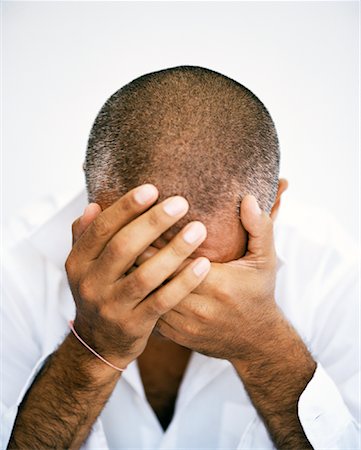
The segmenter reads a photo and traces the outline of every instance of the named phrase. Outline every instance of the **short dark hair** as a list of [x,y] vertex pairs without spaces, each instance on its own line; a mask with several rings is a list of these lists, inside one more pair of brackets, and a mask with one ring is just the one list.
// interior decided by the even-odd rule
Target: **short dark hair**
[[194,212],[201,214],[211,214],[217,209],[224,209],[234,205],[234,211],[238,210],[240,200],[248,193],[255,195],[264,210],[269,211],[275,200],[277,192],[280,156],[278,138],[272,118],[263,103],[249,90],[238,82],[212,70],[193,66],[180,66],[147,74],[136,79],[115,92],[106,102],[95,119],[88,142],[85,164],[86,182],[89,200],[108,205],[133,187],[146,182],[156,184],[163,198],[172,195],[182,195],[187,198]]

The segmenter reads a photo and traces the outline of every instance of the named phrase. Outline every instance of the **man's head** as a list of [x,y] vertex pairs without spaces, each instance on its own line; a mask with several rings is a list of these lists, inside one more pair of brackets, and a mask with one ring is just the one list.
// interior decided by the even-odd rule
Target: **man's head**
[[[132,188],[145,182],[155,184],[160,192],[159,201],[171,195],[182,195],[190,202],[190,210],[186,217],[164,235],[165,242],[188,221],[196,219],[204,222],[208,230],[208,237],[203,246],[204,252],[211,260],[225,261],[241,255],[245,245],[245,235],[239,221],[239,204],[246,193],[255,195],[262,209],[269,212],[276,199],[278,187],[279,159],[279,145],[274,124],[266,108],[254,94],[237,82],[211,70],[190,66],[182,66],[148,74],[136,79],[119,90],[108,99],[97,116],[90,134],[85,163],[86,184],[90,201],[99,203],[104,209]],[[235,250],[235,242],[243,242]]]

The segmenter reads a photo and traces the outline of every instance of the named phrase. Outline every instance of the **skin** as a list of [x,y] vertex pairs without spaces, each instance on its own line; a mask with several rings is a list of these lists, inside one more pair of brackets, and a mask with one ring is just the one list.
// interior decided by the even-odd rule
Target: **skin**
[[[124,367],[137,357],[144,380],[151,384],[149,364],[164,362],[167,353],[174,355],[179,367],[173,384],[179,384],[179,376],[185,368],[190,350],[229,360],[241,378],[273,441],[278,448],[312,448],[303,432],[297,413],[298,399],[314,373],[316,365],[303,342],[278,309],[274,297],[276,258],[273,241],[273,220],[277,214],[282,193],[288,184],[281,180],[277,199],[270,216],[260,211],[254,197],[246,195],[241,205],[241,216],[239,221],[208,225],[208,238],[204,228],[199,239],[190,245],[183,241],[184,230],[174,236],[176,223],[186,214],[186,210],[170,219],[159,204],[142,213],[155,202],[156,196],[142,207],[134,201],[134,193],[129,193],[104,211],[93,203],[73,225],[74,246],[66,264],[69,282],[77,308],[75,327],[79,334],[97,351],[114,364]],[[70,334],[49,360],[29,391],[21,406],[8,448],[79,448],[112,391],[120,374],[95,358]],[[206,264],[206,271],[197,276],[191,268],[200,260]],[[216,238],[220,225],[227,240],[221,242]],[[208,268],[206,255],[213,263]]]
[[[277,198],[269,217],[264,212],[253,214],[252,197],[247,197],[242,201],[239,226],[250,234],[245,256],[245,241],[235,241],[231,244],[237,259],[220,263],[212,263],[212,267],[205,280],[184,299],[170,311],[162,316],[157,323],[156,329],[160,335],[185,348],[211,356],[230,360],[243,382],[254,405],[263,419],[273,441],[278,448],[293,449],[312,448],[307,439],[298,418],[297,409],[298,399],[313,375],[316,365],[305,345],[277,307],[274,297],[274,289],[276,274],[276,256],[273,238],[273,223],[277,216],[282,194],[287,188],[288,184],[286,180],[280,180]],[[136,260],[140,264],[156,253],[168,240],[163,236],[163,242],[159,240]],[[201,255],[210,256],[206,251],[211,245],[209,233],[206,240],[191,256]],[[147,347],[142,357],[152,350]]]

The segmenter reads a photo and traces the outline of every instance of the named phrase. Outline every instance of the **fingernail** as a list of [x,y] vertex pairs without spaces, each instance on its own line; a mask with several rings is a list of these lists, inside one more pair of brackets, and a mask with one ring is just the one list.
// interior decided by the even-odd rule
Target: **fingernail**
[[91,210],[94,204],[95,203],[92,203],[88,204],[85,208],[83,212],[82,217],[83,218],[87,216]]
[[256,215],[261,215],[262,213],[262,212],[255,197],[253,196],[251,196],[251,200],[250,204],[252,212]]
[[143,205],[149,202],[154,199],[157,196],[158,192],[155,186],[154,186],[150,184],[145,184],[140,187],[135,191],[134,196],[135,200],[140,204]]
[[183,240],[189,244],[192,244],[205,237],[207,232],[206,227],[200,222],[195,222],[188,225],[183,235]]
[[176,216],[187,211],[188,209],[188,203],[185,198],[178,196],[169,199],[164,202],[163,207],[164,211],[169,215],[172,216]]
[[93,202],[89,204],[85,207],[82,217],[83,217],[87,215],[93,210],[98,209],[99,211],[99,205],[96,203]]
[[192,269],[196,276],[200,276],[209,271],[211,264],[209,260],[205,258],[202,258],[202,259],[198,261],[193,265]]

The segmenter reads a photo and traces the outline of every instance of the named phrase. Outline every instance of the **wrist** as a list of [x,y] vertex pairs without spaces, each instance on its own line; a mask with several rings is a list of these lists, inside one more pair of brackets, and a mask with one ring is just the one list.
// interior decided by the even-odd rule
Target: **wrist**
[[116,380],[121,376],[121,372],[118,371],[106,364],[87,349],[77,338],[71,331],[64,341],[64,347],[60,356],[64,359],[64,366],[81,373],[89,382],[93,382],[101,384]]
[[271,311],[268,320],[261,324],[255,334],[255,340],[249,345],[252,347],[251,351],[246,352],[247,357],[243,357],[235,358],[230,361],[238,373],[244,381],[250,378],[254,381],[255,374],[268,369],[270,373],[278,374],[281,379],[282,376],[298,378],[300,386],[306,386],[312,377],[316,369],[316,364],[303,341],[275,304],[275,308]]
[[247,328],[242,330],[242,340],[245,344],[240,346],[239,351],[235,351],[235,356],[228,360],[236,367],[244,367],[257,361],[263,360],[268,357],[274,347],[275,340],[280,333],[284,320],[283,316],[274,300],[269,300],[263,305],[261,313],[254,314],[254,318],[250,319]]
[[77,312],[76,316],[72,324],[74,337],[79,341],[78,344],[83,346],[88,353],[105,365],[113,366],[124,370],[138,355],[130,352],[127,345],[121,345],[124,339],[126,341],[127,337],[118,329],[116,325],[110,323],[99,317],[95,319],[91,317],[84,317],[81,313]]

